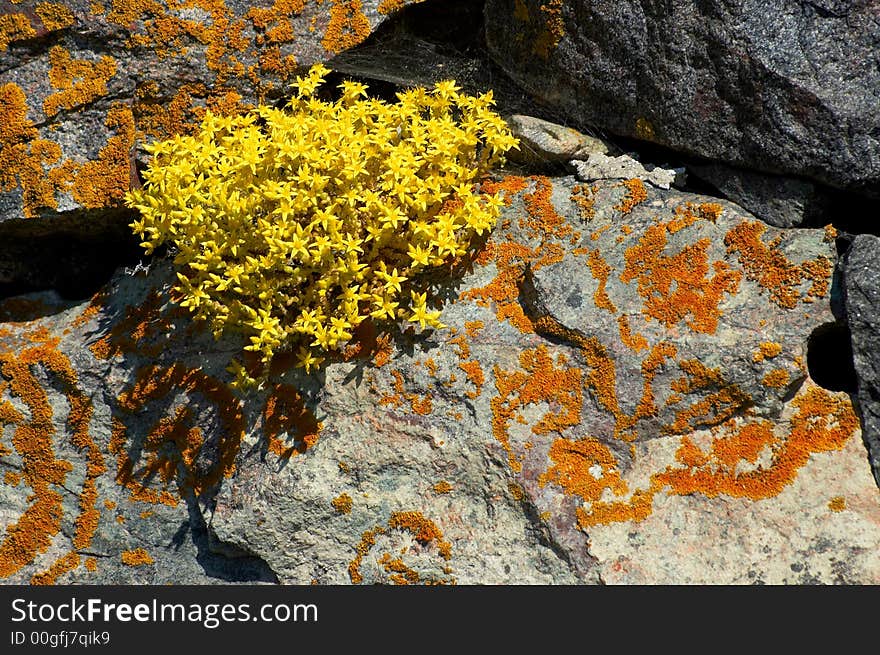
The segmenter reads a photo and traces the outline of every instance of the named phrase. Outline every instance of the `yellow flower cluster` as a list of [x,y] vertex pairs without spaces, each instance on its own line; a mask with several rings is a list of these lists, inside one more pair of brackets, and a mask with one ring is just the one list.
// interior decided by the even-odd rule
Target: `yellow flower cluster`
[[491,167],[502,162],[504,153],[517,145],[503,120],[492,111],[492,92],[476,97],[461,94],[453,81],[438,82],[432,89],[417,88],[398,93],[396,104],[369,98],[363,83],[342,82],[340,100],[325,103],[314,95],[329,70],[318,64],[294,83],[297,93],[285,111],[263,106],[244,116],[224,117],[207,112],[198,135],[176,137],[147,147],[152,156],[143,188],[127,194],[127,204],[141,213],[131,226],[148,253],[164,242],[170,245],[179,269],[177,290],[196,317],[207,321],[216,337],[229,328],[243,331],[266,365],[279,350],[296,350],[298,365],[309,371],[321,365],[331,351],[341,350],[364,319],[405,320],[423,327],[441,327],[438,311],[429,310],[430,297],[425,274],[465,254],[473,237],[493,228],[503,201],[496,195],[478,193],[476,181]]

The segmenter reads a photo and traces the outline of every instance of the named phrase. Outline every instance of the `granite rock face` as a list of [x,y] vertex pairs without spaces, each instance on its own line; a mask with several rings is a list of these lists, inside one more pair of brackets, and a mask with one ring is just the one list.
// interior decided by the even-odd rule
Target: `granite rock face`
[[805,333],[834,320],[828,304],[835,248],[822,230],[776,230],[726,202],[682,192],[651,189],[637,179],[586,184],[572,178],[508,177],[484,185],[503,194],[507,203],[498,227],[458,280],[447,281],[439,298],[445,330],[418,332],[380,325],[363,330],[342,359],[309,376],[279,357],[267,387],[243,397],[232,391],[226,366],[244,344],[235,335],[216,341],[168,297],[175,271],[159,259],[147,270],[121,272],[88,303],[69,303],[48,292],[15,298],[0,303],[0,517],[6,529],[0,548],[3,582],[489,583],[710,582],[880,582],[880,503],[849,397],[819,388],[805,373]]
[[834,187],[880,196],[880,22],[875,1],[853,0],[818,2],[803,0],[728,0],[663,3],[628,0],[577,0],[573,2],[534,0],[488,0],[486,7],[486,41],[497,62],[525,88],[563,110],[575,126],[589,126],[745,168],[814,179]]
[[843,272],[845,283],[845,301],[847,322],[852,336],[854,362],[858,379],[858,396],[864,439],[869,451],[875,478],[880,486],[880,359],[878,355],[880,351],[880,239],[871,235],[858,235],[853,241],[844,261]]

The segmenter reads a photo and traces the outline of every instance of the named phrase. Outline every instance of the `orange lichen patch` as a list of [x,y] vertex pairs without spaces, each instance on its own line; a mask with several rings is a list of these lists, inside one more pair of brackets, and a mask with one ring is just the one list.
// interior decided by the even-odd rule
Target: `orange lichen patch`
[[824,235],[823,240],[826,242],[833,242],[839,237],[839,232],[832,224],[828,224],[824,226]]
[[711,242],[706,237],[687,246],[674,256],[667,256],[663,251],[667,244],[667,226],[661,223],[649,227],[636,245],[625,251],[626,266],[619,279],[625,283],[637,279],[638,291],[644,301],[643,312],[647,318],[653,318],[669,328],[683,320],[692,329],[697,332],[712,334],[716,331],[721,312],[719,306],[724,294],[734,294],[739,286],[741,275],[738,271],[731,270],[724,261],[715,261],[712,266],[714,274],[709,277],[709,265],[707,252]]
[[391,405],[399,409],[403,404],[404,400],[408,401],[413,412],[420,415],[429,415],[433,410],[433,405],[431,395],[427,394],[423,397],[419,397],[418,394],[406,393],[404,386],[403,377],[399,370],[395,370],[391,372],[395,380],[394,385],[395,394],[387,394],[380,399],[380,405]]
[[617,469],[617,460],[608,447],[595,439],[590,438],[574,441],[558,437],[551,445],[549,456],[554,463],[538,480],[540,487],[552,482],[561,487],[566,495],[575,495],[591,503],[599,500],[605,490],[609,490],[617,496],[625,495],[628,490]]
[[764,375],[761,381],[762,385],[773,388],[781,388],[786,386],[790,380],[790,375],[786,369],[776,369],[769,372]]
[[[792,402],[798,413],[790,420],[790,432],[783,438],[775,434],[773,424],[765,420],[753,420],[741,426],[732,420],[719,427],[706,462],[693,467],[692,461],[678,456],[678,461],[686,465],[684,469],[670,468],[652,478],[659,484],[671,487],[671,493],[681,494],[700,493],[711,498],[720,494],[757,500],[777,495],[796,478],[798,470],[806,464],[812,454],[840,449],[854,433],[859,424],[850,401],[839,396],[834,396],[812,383],[807,383]],[[755,466],[761,450],[769,450],[772,458],[769,466]],[[744,470],[740,467],[743,462],[754,465]]]
[[118,524],[124,524],[125,522],[125,516],[121,515],[117,515],[115,519]]
[[98,359],[104,360],[126,354],[137,352],[149,357],[157,357],[168,344],[164,341],[173,329],[170,313],[163,310],[164,301],[159,291],[152,291],[141,303],[129,306],[123,319],[113,325],[109,331],[88,347]]
[[628,214],[636,206],[646,200],[648,196],[646,187],[641,179],[635,178],[622,181],[621,186],[625,187],[627,191],[625,196],[621,199],[620,203],[612,208],[624,214]]
[[500,192],[504,192],[504,201],[507,206],[512,205],[513,196],[528,188],[528,178],[520,176],[508,175],[497,181],[493,180],[486,180],[480,183],[480,192],[494,196]]
[[846,499],[842,496],[836,496],[829,500],[828,507],[833,512],[839,512],[844,511],[847,507]]
[[441,556],[448,561],[451,557],[451,544],[443,539],[443,534],[434,522],[423,516],[421,512],[415,511],[393,512],[388,523],[389,528],[409,531],[417,541],[424,546],[434,542]]
[[[382,0],[376,9],[380,14],[387,15],[395,13],[407,5],[406,0]],[[415,0],[414,2],[410,2],[409,4],[416,4],[423,0]]]
[[75,175],[73,183],[73,198],[85,208],[97,208],[120,205],[130,186],[131,167],[130,153],[134,143],[134,120],[131,110],[122,103],[114,103],[107,113],[105,125],[116,133],[99,153],[97,160],[86,162],[80,166]]
[[588,264],[592,275],[598,283],[598,287],[594,294],[594,303],[598,308],[607,310],[613,314],[617,313],[617,308],[607,295],[606,288],[607,282],[612,269],[602,257],[599,249],[589,251]]
[[468,359],[471,355],[470,344],[464,335],[459,335],[449,340],[449,344],[457,346],[458,350],[457,354],[460,360]]
[[36,216],[40,208],[55,208],[57,204],[55,197],[56,192],[67,187],[67,182],[57,171],[67,172],[67,168],[63,166],[47,174],[45,167],[56,163],[61,157],[61,150],[57,143],[38,138],[39,134],[31,121],[27,119],[27,107],[25,94],[19,86],[13,83],[0,84],[0,191],[9,191],[21,187],[23,214],[28,218]]
[[628,500],[607,502],[601,501],[594,502],[589,509],[580,507],[576,508],[577,525],[586,531],[596,525],[630,521],[637,522],[644,520],[652,513],[654,489],[635,491]]
[[[7,380],[9,392],[20,399],[29,409],[28,421],[9,402],[0,400],[0,427],[6,424],[16,425],[11,442],[22,462],[22,473],[25,484],[34,492],[29,499],[31,503],[15,523],[7,526],[6,536],[0,548],[0,578],[11,575],[33,561],[38,554],[45,551],[61,528],[62,498],[55,488],[64,486],[67,473],[73,469],[71,463],[55,458],[52,439],[55,432],[52,407],[32,368],[39,367],[61,387],[69,407],[67,421],[71,444],[86,453],[88,461],[79,501],[80,513],[74,520],[73,546],[77,549],[87,548],[97,526],[98,516],[95,480],[106,470],[101,453],[87,433],[92,410],[91,400],[78,389],[76,375],[66,356],[56,350],[57,338],[19,351],[18,356],[10,352],[0,354],[0,378]],[[48,583],[78,565],[79,560],[71,553],[58,560],[45,572],[36,577],[35,582]],[[32,340],[40,340],[37,334]]]
[[[178,493],[201,494],[217,485],[223,477],[230,477],[235,469],[235,461],[244,432],[244,420],[240,404],[225,385],[201,371],[176,363],[169,367],[145,366],[138,371],[134,385],[118,397],[119,405],[126,413],[142,412],[149,402],[173,400],[175,394],[197,394],[214,404],[220,424],[216,443],[206,444],[199,427],[188,427],[197,419],[191,406],[178,406],[172,417],[164,416],[158,421],[139,444],[134,444],[127,450],[125,446],[125,427],[116,421],[109,448],[117,457],[117,481],[131,491],[133,499],[156,503],[175,504],[176,500],[168,490],[171,480],[176,480]],[[199,454],[211,448],[215,462],[208,470],[196,463]],[[129,449],[144,460],[143,465],[136,470]],[[163,488],[158,492],[149,486],[156,475]]]
[[[832,271],[832,261],[822,254],[814,260],[807,260],[800,264],[795,264],[788,260],[779,248],[781,236],[776,237],[768,245],[762,241],[761,237],[767,229],[766,225],[756,221],[743,221],[728,232],[724,239],[728,253],[736,253],[748,279],[757,282],[759,286],[768,291],[770,299],[782,308],[793,309],[799,300],[807,303],[827,295]],[[808,290],[802,294],[800,287],[805,282],[811,282]]]
[[111,57],[103,55],[100,60],[95,62],[87,60],[74,60],[66,49],[60,46],[53,46],[49,52],[49,78],[53,88],[60,90],[44,99],[43,108],[46,115],[51,118],[62,109],[73,109],[90,103],[108,94],[107,83],[115,74],[117,69],[116,61]]
[[454,487],[446,480],[441,480],[433,485],[432,489],[435,494],[441,495],[450,493]]
[[381,367],[389,362],[393,353],[393,346],[391,336],[387,334],[385,335],[381,335],[376,338],[376,343],[373,358],[373,362],[376,367]]
[[564,361],[560,359],[558,368],[554,363],[545,346],[536,349],[523,351],[520,356],[520,364],[525,371],[506,372],[496,365],[494,371],[496,388],[499,395],[491,400],[493,435],[507,452],[510,465],[514,471],[519,471],[522,467],[513,450],[508,432],[511,421],[524,421],[521,411],[525,406],[543,402],[549,405],[548,411],[530,430],[535,434],[559,433],[579,422],[582,402],[581,379],[581,369],[564,367]]
[[545,22],[543,29],[539,34],[533,46],[533,52],[541,58],[546,60],[549,56],[550,52],[556,48],[559,42],[565,34],[564,25],[562,15],[563,0],[548,0],[545,4],[541,4],[539,8]]
[[633,334],[630,327],[627,315],[623,314],[618,317],[618,324],[621,341],[629,348],[635,352],[639,352],[648,348],[648,343],[644,336],[638,333]]
[[348,514],[351,512],[353,505],[353,501],[350,495],[342,493],[331,501],[331,504],[335,511],[340,514]]
[[27,16],[22,13],[9,13],[0,16],[0,52],[4,52],[8,49],[8,45],[13,42],[30,38],[36,36],[36,32]]
[[100,291],[91,298],[89,303],[78,316],[77,315],[71,323],[72,328],[79,328],[93,319],[99,314],[104,307],[104,303],[107,299],[109,294],[105,291]]
[[[283,459],[289,459],[292,455],[304,453],[316,444],[322,425],[317,420],[313,412],[306,407],[303,399],[295,387],[284,384],[277,384],[273,388],[266,401],[263,412],[263,432],[267,440],[268,450]],[[287,443],[280,438],[282,434],[287,434]]]
[[430,377],[436,377],[437,370],[437,366],[433,358],[428,358],[425,362],[425,366],[427,370]]
[[754,353],[752,358],[755,363],[760,363],[766,359],[770,359],[776,357],[781,353],[783,347],[779,344],[774,342],[763,342],[759,345],[759,349]]
[[[409,532],[416,541],[424,548],[433,544],[442,558],[448,562],[451,558],[451,543],[443,539],[443,534],[433,521],[429,520],[417,511],[393,512],[386,527],[378,526],[363,533],[361,540],[355,548],[356,556],[349,564],[348,569],[349,576],[353,584],[360,584],[364,581],[360,569],[363,559],[375,545],[378,535],[387,534],[389,529]],[[407,584],[419,582],[420,578],[417,573],[409,568],[399,559],[386,552],[376,562],[384,567],[385,572],[391,574],[389,578],[396,584]],[[434,584],[442,584],[444,581],[433,581]]]
[[154,512],[151,510],[144,510],[139,513],[139,518],[143,520],[147,519],[152,516],[153,516]]
[[364,14],[361,0],[331,0],[332,4],[330,11],[330,20],[321,43],[325,50],[332,53],[338,53],[361,43],[369,36],[371,29],[369,21]]
[[586,185],[574,185],[569,199],[577,205],[580,216],[585,220],[592,220],[595,216],[595,212],[594,205],[597,188]]
[[470,398],[474,399],[481,395],[482,389],[485,379],[481,365],[478,359],[459,363],[459,368],[464,371],[468,379],[475,387],[475,391],[469,391],[465,394]]
[[469,321],[465,322],[464,326],[466,331],[467,336],[472,339],[476,338],[478,334],[484,327],[483,321],[477,320],[475,321]]
[[616,387],[616,371],[614,362],[607,350],[594,336],[587,337],[562,325],[551,316],[542,316],[535,323],[536,330],[539,334],[563,340],[579,348],[590,369],[585,381],[586,388],[592,391],[600,405],[612,414],[615,420],[614,437],[627,440],[635,437],[631,431],[638,421],[656,415],[652,385],[657,370],[665,359],[673,357],[676,352],[675,346],[667,342],[660,342],[653,347],[641,366],[644,386],[641,400],[632,415],[626,414],[619,405]]
[[12,471],[6,471],[4,474],[4,483],[8,486],[16,487],[20,484],[22,477],[21,473],[16,472]]
[[36,12],[46,30],[51,31],[59,30],[70,26],[75,23],[75,18],[73,12],[68,8],[61,4],[50,2],[37,3]]
[[199,123],[204,114],[204,108],[196,106],[196,98],[202,98],[208,95],[208,89],[202,84],[183,84],[175,92],[174,96],[163,101],[155,101],[151,98],[158,93],[158,85],[154,82],[148,82],[138,87],[136,91],[138,99],[135,105],[136,124],[141,138],[150,137],[160,140],[190,133]]
[[80,564],[80,556],[75,552],[70,552],[54,562],[47,571],[33,575],[30,581],[32,585],[54,585],[58,577],[75,569]]
[[129,566],[134,566],[151,565],[155,563],[153,559],[144,548],[135,548],[137,549],[122,551],[120,557],[122,562]]
[[672,391],[682,394],[693,394],[703,392],[708,392],[706,396],[696,402],[690,407],[676,412],[676,418],[673,424],[663,427],[663,432],[669,434],[681,434],[701,426],[716,425],[727,420],[750,405],[753,401],[738,385],[728,382],[719,369],[709,368],[696,359],[679,361],[679,367],[686,375],[670,383]]
[[535,182],[535,189],[530,193],[523,194],[523,198],[527,212],[527,217],[520,221],[521,225],[529,231],[532,236],[547,238],[552,236],[561,239],[571,235],[572,228],[565,218],[558,214],[552,202],[553,185],[550,179],[544,176],[534,176],[529,179]]
[[98,567],[97,563],[97,559],[94,557],[89,557],[85,559],[84,566],[88,572],[96,572]]

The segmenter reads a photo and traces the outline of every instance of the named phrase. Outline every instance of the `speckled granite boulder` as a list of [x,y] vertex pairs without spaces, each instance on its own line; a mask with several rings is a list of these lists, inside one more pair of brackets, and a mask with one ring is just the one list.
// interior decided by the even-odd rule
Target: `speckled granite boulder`
[[486,38],[495,60],[524,88],[564,111],[575,126],[590,126],[619,135],[639,138],[685,152],[751,169],[805,177],[839,188],[880,196],[880,33],[876,2],[861,0],[733,0],[662,2],[627,0],[488,0],[486,7]]

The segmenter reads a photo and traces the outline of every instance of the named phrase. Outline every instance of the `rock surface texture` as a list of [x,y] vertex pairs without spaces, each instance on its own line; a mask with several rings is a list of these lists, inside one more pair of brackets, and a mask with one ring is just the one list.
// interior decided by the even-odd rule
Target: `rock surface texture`
[[0,514],[7,528],[0,549],[3,582],[495,583],[702,582],[880,582],[880,503],[849,396],[821,389],[806,376],[803,334],[834,320],[828,303],[835,249],[821,230],[778,230],[757,221],[734,205],[687,193],[653,189],[637,179],[584,184],[572,178],[506,177],[485,185],[507,199],[501,223],[442,305],[443,331],[364,329],[344,358],[309,376],[280,360],[266,389],[241,398],[229,388],[228,360],[243,344],[230,337],[217,342],[167,296],[174,272],[159,260],[147,271],[119,274],[88,303],[70,303],[48,292],[10,299],[0,304]]
[[858,396],[865,441],[869,449],[875,477],[880,485],[880,359],[878,355],[880,351],[880,239],[870,235],[859,235],[854,240],[844,262],[844,273],[847,320],[852,336],[853,352],[859,387]]
[[880,196],[880,19],[876,2],[861,0],[782,0],[728,0],[663,3],[628,0],[488,0],[486,8],[486,42],[498,63],[527,89],[559,108],[577,125],[590,126],[738,166],[810,178],[840,188]]

